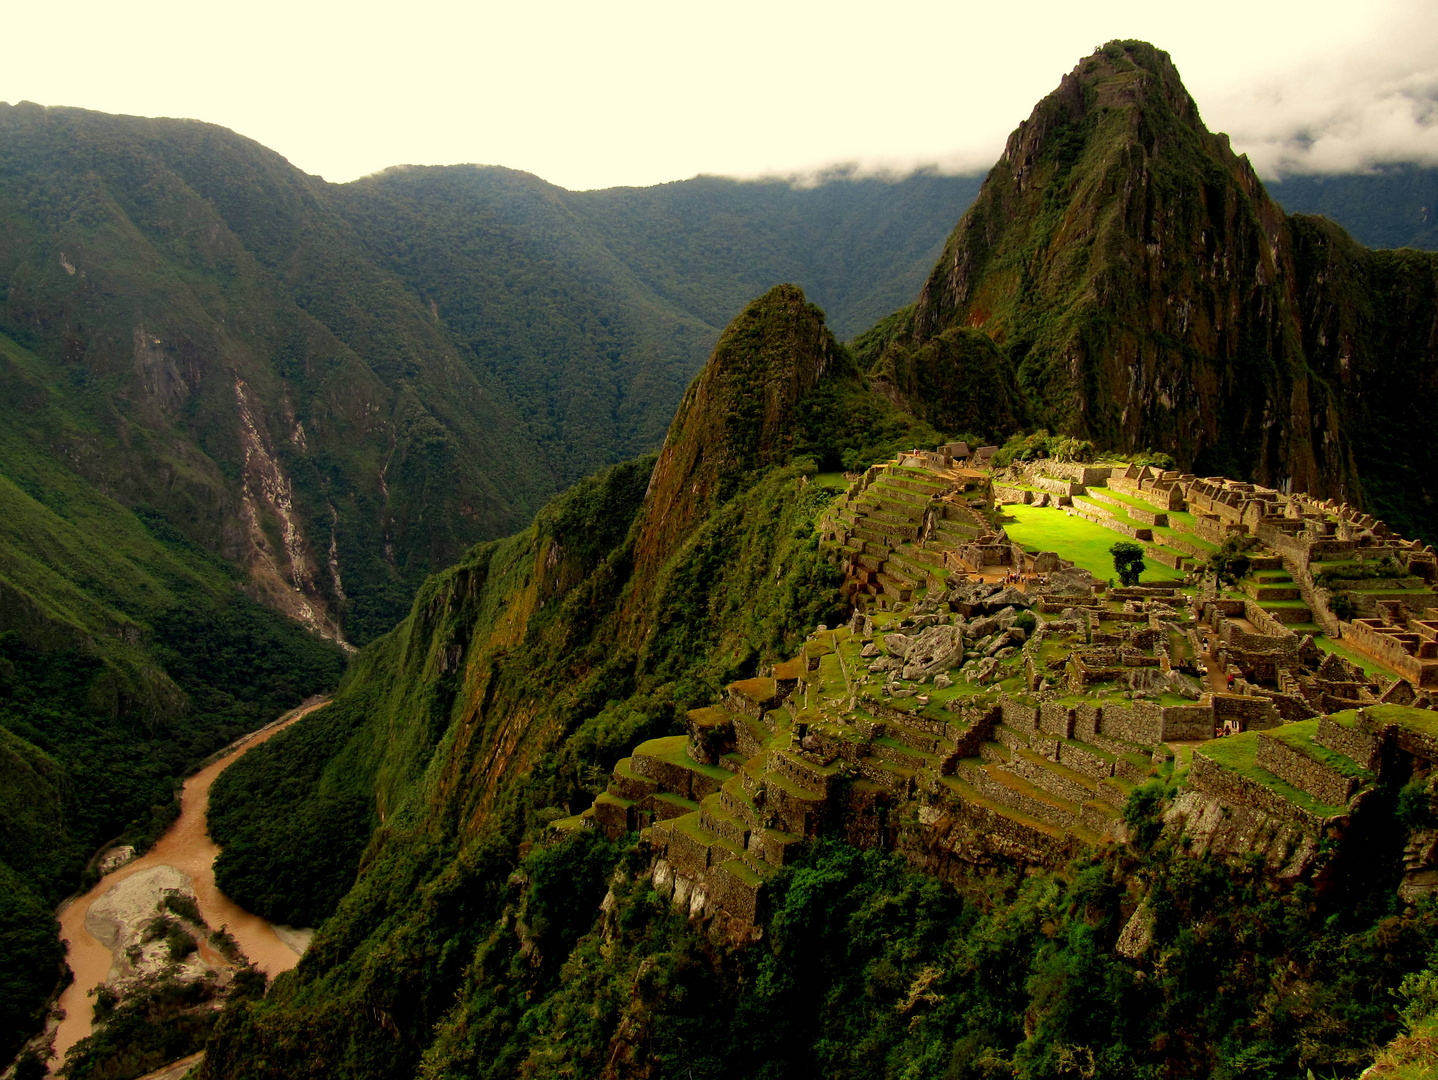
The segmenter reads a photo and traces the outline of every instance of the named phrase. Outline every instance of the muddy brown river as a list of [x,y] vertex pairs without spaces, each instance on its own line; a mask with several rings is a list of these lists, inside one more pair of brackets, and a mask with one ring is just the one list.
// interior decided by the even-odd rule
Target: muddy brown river
[[236,744],[222,757],[184,782],[180,817],[148,852],[105,876],[89,892],[66,903],[58,913],[62,939],[67,945],[67,961],[75,977],[59,1001],[65,1015],[55,1036],[53,1067],[58,1069],[70,1047],[90,1033],[93,1015],[92,991],[107,980],[113,959],[110,950],[87,931],[85,924],[92,903],[119,882],[139,872],[159,866],[171,866],[190,876],[201,913],[211,927],[227,926],[249,960],[271,977],[296,965],[300,954],[284,943],[271,923],[239,907],[215,886],[213,865],[218,849],[208,835],[206,823],[210,788],[216,777],[235,760],[313,710],[327,704],[328,699],[306,704]]

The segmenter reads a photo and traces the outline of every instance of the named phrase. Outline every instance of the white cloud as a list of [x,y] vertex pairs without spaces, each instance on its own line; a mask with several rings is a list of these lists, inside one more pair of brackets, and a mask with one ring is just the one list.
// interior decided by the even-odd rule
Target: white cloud
[[933,165],[952,171],[987,170],[1012,129],[1081,57],[1110,38],[1142,38],[1170,51],[1209,121],[1267,171],[1348,167],[1381,160],[1435,160],[1433,108],[1438,57],[1438,15],[1431,0],[1210,0],[1200,7],[1139,0],[1040,0],[1005,6],[966,0],[903,0],[885,7],[857,0],[730,0],[709,6],[656,0],[419,1],[406,7],[369,0],[257,0],[241,6],[196,5],[178,0],[74,0],[66,5],[28,4],[6,13],[6,39],[17,43],[0,69],[0,98],[150,115],[189,116],[231,126],[331,180],[345,180],[400,163],[484,162],[523,169],[570,188],[656,183],[704,173],[750,176],[814,174],[835,162],[851,162],[865,174]]
[[1301,58],[1284,58],[1270,70],[1256,73],[1248,82],[1211,95],[1203,110],[1212,123],[1228,130],[1236,148],[1247,152],[1261,174],[1356,172],[1393,161],[1438,164],[1438,11],[1423,5],[1398,5],[1357,39]]

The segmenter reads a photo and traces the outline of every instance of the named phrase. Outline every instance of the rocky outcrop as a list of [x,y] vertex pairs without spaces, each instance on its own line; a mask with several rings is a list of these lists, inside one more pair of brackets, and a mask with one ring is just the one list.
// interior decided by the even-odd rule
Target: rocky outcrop
[[[874,371],[901,370],[960,330],[988,335],[1014,366],[1033,421],[1127,451],[1162,447],[1187,471],[1234,476],[1373,504],[1404,527],[1423,534],[1438,524],[1438,452],[1417,425],[1438,401],[1438,370],[1432,362],[1438,315],[1438,255],[1366,251],[1326,221],[1288,217],[1268,196],[1247,160],[1232,153],[1226,136],[1208,132],[1168,55],[1141,42],[1112,42],[1080,63],[1013,133],[975,203],[959,222],[905,325],[897,330]],[[1403,492],[1365,484],[1370,472],[1398,460],[1410,482]],[[912,391],[902,397],[913,408],[921,407]]]
[[751,303],[726,329],[705,368],[688,389],[672,423],[651,478],[637,534],[636,575],[640,580],[632,595],[641,600],[649,594],[646,586],[712,508],[733,496],[756,469],[786,460],[794,444],[796,404],[826,376],[847,364],[819,309],[808,303],[799,287],[781,284]]

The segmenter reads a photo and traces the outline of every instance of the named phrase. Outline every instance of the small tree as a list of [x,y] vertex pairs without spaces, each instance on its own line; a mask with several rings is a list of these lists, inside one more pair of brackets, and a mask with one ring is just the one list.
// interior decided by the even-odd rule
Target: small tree
[[1137,584],[1145,567],[1143,546],[1129,541],[1119,541],[1110,547],[1109,552],[1113,559],[1113,564],[1122,586],[1131,586]]
[[1234,584],[1241,578],[1248,574],[1251,564],[1249,557],[1246,553],[1247,543],[1243,538],[1231,536],[1224,541],[1220,549],[1209,557],[1208,565],[1219,581]]

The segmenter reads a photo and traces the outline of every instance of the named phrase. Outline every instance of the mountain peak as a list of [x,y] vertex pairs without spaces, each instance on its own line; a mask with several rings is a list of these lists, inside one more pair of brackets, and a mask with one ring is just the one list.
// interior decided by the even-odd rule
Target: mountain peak
[[723,333],[707,365],[690,386],[674,418],[651,479],[639,549],[661,562],[681,543],[691,525],[712,505],[726,500],[743,477],[754,470],[786,460],[795,435],[794,407],[843,357],[821,311],[795,285],[783,283],[750,303]]

